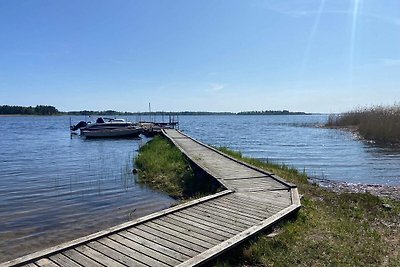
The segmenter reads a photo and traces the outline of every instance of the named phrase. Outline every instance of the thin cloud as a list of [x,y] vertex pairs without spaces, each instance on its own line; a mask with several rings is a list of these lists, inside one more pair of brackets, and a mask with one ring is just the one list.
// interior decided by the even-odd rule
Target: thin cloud
[[210,83],[209,86],[206,91],[211,92],[217,92],[222,91],[225,87],[226,89],[226,84],[218,83]]

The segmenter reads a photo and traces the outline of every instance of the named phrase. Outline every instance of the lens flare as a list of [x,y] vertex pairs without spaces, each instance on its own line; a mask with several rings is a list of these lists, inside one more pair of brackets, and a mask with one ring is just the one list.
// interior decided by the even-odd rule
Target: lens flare
[[316,32],[320,23],[321,16],[324,11],[325,5],[326,0],[321,0],[319,4],[318,10],[308,39],[306,50],[303,59],[301,67],[301,74],[300,72],[301,79],[304,74],[305,70],[307,67],[308,62],[310,55],[311,49],[315,38]]
[[350,46],[349,67],[350,84],[350,88],[354,87],[353,86],[354,67],[355,47],[356,40],[357,26],[358,19],[360,11],[360,8],[362,0],[353,0],[350,13],[352,17],[351,20],[351,27]]

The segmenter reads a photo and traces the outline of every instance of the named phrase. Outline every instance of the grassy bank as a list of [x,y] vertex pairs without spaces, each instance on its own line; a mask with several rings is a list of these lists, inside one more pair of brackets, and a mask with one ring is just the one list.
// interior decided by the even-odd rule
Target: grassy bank
[[[295,218],[283,221],[274,227],[273,232],[278,234],[273,236],[267,231],[247,241],[208,264],[212,266],[359,266],[400,266],[400,202],[377,197],[364,193],[335,193],[308,182],[307,175],[287,166],[268,163],[242,156],[240,152],[235,152],[225,148],[220,148],[220,150],[234,157],[263,169],[273,172],[288,181],[297,184],[302,198],[302,207]],[[188,184],[192,195],[201,185],[186,181],[193,181],[195,172],[190,166],[179,150],[167,141],[161,138],[156,138],[141,149],[140,155],[137,161],[141,167],[141,173],[153,188],[172,192],[176,195],[182,195]],[[174,167],[167,167],[174,158],[173,162],[181,162]]]
[[393,200],[379,198],[366,193],[336,193],[328,191],[314,184],[309,183],[305,174],[289,167],[266,163],[253,159],[244,157],[239,153],[222,147],[222,151],[234,157],[277,174],[290,182],[297,184],[300,192],[303,196],[302,201],[302,206],[296,218],[283,222],[276,226],[274,230],[278,235],[271,237],[264,233],[238,247],[213,263],[219,266],[244,266],[248,265],[273,266],[400,266],[400,203]]
[[338,115],[331,115],[328,120],[327,126],[334,127],[356,127],[361,136],[367,139],[376,141],[376,142],[385,144],[388,143],[393,143],[400,144],[400,105],[395,105],[393,106],[379,106],[368,108],[361,108]]
[[175,198],[189,198],[198,195],[202,195],[212,193],[218,190],[218,185],[210,179],[207,175],[196,169],[196,167],[191,165],[185,156],[168,140],[160,136],[156,136],[140,149],[138,157],[134,161],[139,170],[138,175],[138,182],[146,185],[156,190],[165,192]]

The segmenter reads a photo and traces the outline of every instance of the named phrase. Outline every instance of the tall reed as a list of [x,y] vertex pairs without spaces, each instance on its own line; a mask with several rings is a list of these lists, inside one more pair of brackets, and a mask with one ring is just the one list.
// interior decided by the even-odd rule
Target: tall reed
[[327,126],[338,126],[340,127],[355,126],[363,137],[367,139],[373,140],[379,143],[400,143],[400,104],[396,104],[392,106],[377,106],[361,108],[356,108],[355,110],[337,115],[329,115]]

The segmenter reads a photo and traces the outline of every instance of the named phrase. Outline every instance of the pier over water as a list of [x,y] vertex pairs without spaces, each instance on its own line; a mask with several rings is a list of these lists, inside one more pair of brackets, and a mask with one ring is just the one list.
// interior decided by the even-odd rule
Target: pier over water
[[191,161],[217,180],[225,187],[224,191],[179,205],[69,242],[13,260],[0,264],[1,267],[6,266],[195,266],[204,263],[289,215],[300,208],[300,200],[296,186],[286,182],[276,175],[257,168],[237,160],[174,129],[164,129],[163,134],[173,142]]

